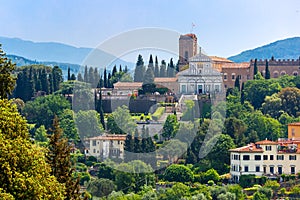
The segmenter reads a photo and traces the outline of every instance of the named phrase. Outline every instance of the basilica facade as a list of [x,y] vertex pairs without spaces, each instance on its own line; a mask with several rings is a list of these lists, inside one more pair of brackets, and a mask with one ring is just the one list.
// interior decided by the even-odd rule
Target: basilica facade
[[208,56],[200,52],[200,53],[194,56],[189,59],[189,68],[178,73],[177,75],[178,79],[179,91],[180,94],[203,94],[218,93],[223,91],[223,84],[222,75],[220,72],[213,68],[213,64],[212,59]]

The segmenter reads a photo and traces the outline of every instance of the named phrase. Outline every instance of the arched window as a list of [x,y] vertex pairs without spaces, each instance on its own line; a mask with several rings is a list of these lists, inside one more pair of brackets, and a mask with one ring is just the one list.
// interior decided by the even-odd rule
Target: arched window
[[276,78],[278,78],[279,72],[278,71],[274,71],[273,73],[273,77]]
[[224,76],[224,81],[227,81],[227,73],[224,73],[223,78]]
[[294,71],[293,74],[294,76],[298,76],[298,72],[296,71]]
[[281,71],[280,75],[282,76],[286,75],[286,72],[285,71]]
[[232,73],[232,80],[235,80],[235,73]]

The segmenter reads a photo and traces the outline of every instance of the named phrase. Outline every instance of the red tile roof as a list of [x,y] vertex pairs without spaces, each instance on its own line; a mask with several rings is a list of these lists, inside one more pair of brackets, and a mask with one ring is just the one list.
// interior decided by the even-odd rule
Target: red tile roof
[[137,87],[142,87],[142,84],[144,83],[140,82],[118,82],[114,84],[115,89],[116,88],[121,87],[135,87],[139,88]]
[[256,142],[255,144],[264,145],[274,145],[279,144],[277,142],[268,140],[267,139],[265,140]]
[[168,82],[166,83],[173,82],[177,82],[178,78],[176,77],[161,77],[157,78],[154,78],[154,82],[157,83]]
[[226,58],[215,56],[208,56],[213,60],[211,61],[220,62],[225,62],[232,63],[234,62]]
[[243,62],[241,63],[226,63],[222,64],[222,68],[250,68],[250,66],[249,62]]
[[233,149],[231,149],[228,151],[235,152],[250,152],[248,153],[255,152],[263,152],[263,149],[261,148],[257,148],[255,144],[254,143],[250,143],[252,144],[249,144],[246,146],[241,147]]
[[110,134],[108,135],[102,135],[86,139],[89,140],[120,140],[125,141],[126,139],[126,135],[122,135],[118,134],[120,135]]
[[296,122],[288,124],[289,125],[293,125],[300,126],[300,122]]

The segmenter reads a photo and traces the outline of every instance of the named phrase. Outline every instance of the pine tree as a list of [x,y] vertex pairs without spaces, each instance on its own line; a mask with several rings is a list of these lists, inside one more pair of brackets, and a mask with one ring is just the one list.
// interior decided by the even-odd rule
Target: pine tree
[[155,66],[154,73],[155,77],[159,77],[160,73],[159,75],[159,70],[158,59],[156,55],[155,60]]
[[80,190],[79,179],[75,180],[72,175],[73,171],[70,154],[71,152],[71,147],[68,143],[68,140],[61,135],[63,135],[63,131],[60,127],[57,115],[55,116],[53,122],[53,129],[51,130],[52,134],[50,138],[49,145],[49,150],[46,156],[47,161],[50,165],[52,169],[52,175],[55,176],[58,182],[65,184],[66,188],[66,200],[75,200],[80,199],[80,195],[79,190]]
[[268,60],[266,60],[265,71],[265,79],[270,79],[270,75],[269,64]]
[[3,51],[0,43],[0,99],[8,98],[9,95],[11,95],[15,86],[16,80],[16,78],[12,76],[12,72],[13,72],[15,68],[15,64],[12,63],[11,60],[9,60],[5,57],[6,55]]
[[139,53],[138,58],[138,60],[136,64],[134,75],[134,82],[143,82],[144,72],[145,71],[144,62],[142,57]]
[[124,71],[122,69],[121,63],[119,67],[119,72],[120,72]]
[[127,73],[128,72],[128,68],[126,64],[125,67],[124,73]]
[[70,80],[74,80],[72,81],[76,80],[76,77],[74,73],[72,73]]
[[253,73],[254,76],[258,73],[257,60],[256,58],[254,61],[254,75]]
[[124,159],[127,163],[128,162],[133,160],[132,153],[134,153],[134,142],[133,138],[131,134],[128,134],[126,137],[126,139],[124,145]]
[[165,60],[163,60],[161,61],[160,72],[160,77],[166,77],[166,64]]
[[68,71],[67,78],[68,81],[72,79],[71,78],[70,67],[68,67]]

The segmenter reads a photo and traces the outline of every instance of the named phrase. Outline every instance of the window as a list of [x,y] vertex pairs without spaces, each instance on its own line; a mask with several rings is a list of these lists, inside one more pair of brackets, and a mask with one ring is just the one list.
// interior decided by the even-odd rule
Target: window
[[186,87],[186,85],[182,85],[181,87],[181,91],[182,93],[186,93],[187,92]]
[[266,166],[263,166],[263,173],[266,174]]
[[227,80],[227,73],[224,73],[224,80]]
[[232,73],[232,80],[235,80],[235,73]]
[[268,155],[264,155],[263,158],[263,160],[268,160]]
[[296,160],[296,155],[289,155],[289,160]]
[[256,166],[256,172],[260,172],[260,166]]
[[287,72],[283,71],[279,74],[282,76],[286,75],[286,73]]
[[249,167],[248,166],[244,166],[244,171],[247,172],[249,171]]
[[282,166],[278,166],[278,174],[282,174]]
[[261,155],[255,155],[255,160],[261,160]]
[[295,174],[295,166],[291,166],[291,174]]
[[277,160],[284,160],[284,155],[277,155]]
[[243,155],[243,160],[250,160],[250,156],[248,155]]
[[96,146],[96,140],[93,140],[92,143],[93,146]]
[[296,71],[294,71],[293,74],[294,76],[298,76],[298,72]]
[[188,56],[188,51],[185,51],[185,61],[188,61],[189,55]]
[[274,166],[270,166],[270,173],[273,174],[274,174]]
[[279,74],[276,70],[273,74],[274,78],[278,78],[278,74]]
[[272,150],[272,146],[265,146],[265,150],[267,151],[271,151]]
[[233,154],[233,160],[239,160],[239,158],[240,156],[235,154],[234,156]]
[[295,135],[295,130],[296,129],[292,128],[292,137],[296,136]]
[[250,80],[250,76],[251,75],[247,74],[247,80]]
[[93,153],[96,153],[96,149],[93,149]]
[[274,155],[270,155],[270,160],[274,160]]

